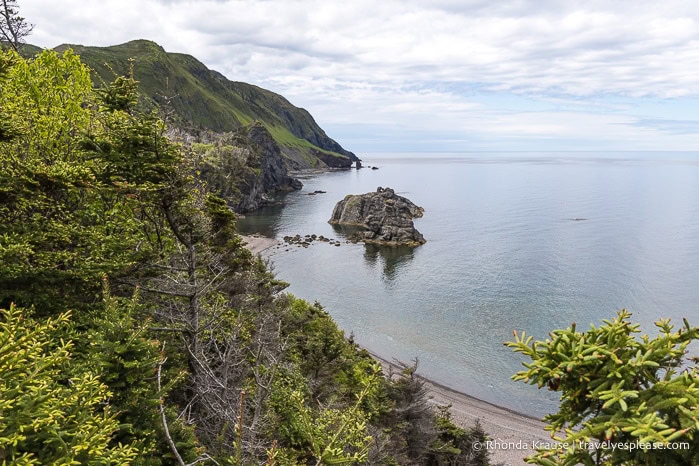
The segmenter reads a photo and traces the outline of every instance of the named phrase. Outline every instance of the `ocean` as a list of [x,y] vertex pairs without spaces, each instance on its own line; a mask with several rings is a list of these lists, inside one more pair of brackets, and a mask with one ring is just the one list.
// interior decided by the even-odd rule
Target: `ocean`
[[[576,322],[579,330],[614,316],[617,310],[627,308],[645,332],[654,333],[653,321],[666,316],[681,325],[682,316],[699,325],[699,153],[679,152],[555,153],[371,154],[362,156],[364,165],[379,167],[303,175],[304,190],[286,195],[284,207],[265,208],[240,220],[240,231],[276,237],[317,234],[342,241],[341,247],[315,241],[307,248],[286,245],[266,251],[277,277],[290,283],[288,291],[310,301],[319,301],[348,335],[352,334],[358,343],[389,360],[393,358],[408,363],[417,357],[419,373],[437,382],[486,401],[538,417],[557,409],[557,394],[509,379],[522,366],[523,358],[503,345],[517,329],[544,340],[550,331]],[[414,221],[428,242],[415,249],[389,248],[350,243],[328,223],[334,204],[346,195],[375,191],[377,187],[389,187],[425,209],[424,217]]]

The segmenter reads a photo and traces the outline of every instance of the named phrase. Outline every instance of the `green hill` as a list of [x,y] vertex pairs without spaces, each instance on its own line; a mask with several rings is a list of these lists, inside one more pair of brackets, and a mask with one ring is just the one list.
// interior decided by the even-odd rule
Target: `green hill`
[[130,59],[133,59],[134,76],[140,83],[140,92],[160,106],[167,104],[172,113],[171,117],[175,124],[190,130],[232,131],[256,121],[262,123],[280,146],[287,165],[290,169],[333,167],[349,167],[358,157],[343,148],[319,127],[309,112],[293,105],[281,95],[247,83],[230,81],[218,72],[209,69],[202,63],[190,55],[166,52],[162,47],[152,41],[136,40],[124,44],[107,47],[96,47],[77,45],[62,45],[55,48],[60,51],[71,47],[94,71],[96,80],[112,81],[115,73],[122,75],[129,73]]

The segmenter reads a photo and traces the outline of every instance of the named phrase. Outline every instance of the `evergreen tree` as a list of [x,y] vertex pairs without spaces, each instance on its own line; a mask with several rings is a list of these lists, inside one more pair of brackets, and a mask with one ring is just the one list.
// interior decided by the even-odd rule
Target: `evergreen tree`
[[639,325],[630,323],[631,314],[622,309],[613,320],[605,320],[600,328],[592,325],[587,332],[578,332],[574,323],[570,328],[552,331],[548,340],[534,342],[532,336],[515,334],[515,341],[506,344],[532,360],[512,378],[561,392],[559,412],[546,415],[547,428],[561,447],[538,451],[529,461],[543,465],[569,464],[612,465],[676,465],[699,464],[699,370],[696,364],[684,360],[689,344],[699,339],[699,327],[691,327],[685,319],[683,327],[676,331],[667,319],[655,322],[660,334],[653,338],[645,334],[638,339]]
[[22,465],[41,464],[125,464],[136,458],[138,451],[133,444],[113,444],[113,434],[120,428],[114,412],[107,403],[111,394],[94,374],[73,366],[71,359],[72,342],[65,339],[69,315],[64,313],[54,319],[38,322],[31,318],[25,310],[11,306],[0,311],[0,462]]
[[101,277],[121,271],[137,263],[145,255],[138,247],[138,226],[132,215],[134,200],[121,192],[118,185],[107,183],[103,174],[107,168],[105,161],[84,150],[84,135],[103,131],[95,117],[96,105],[88,70],[71,51],[61,55],[46,50],[29,62],[8,51],[4,56],[7,70],[0,78],[0,105],[7,136],[0,144],[0,215],[3,221],[0,225],[0,304],[8,306],[11,301],[26,306],[34,306],[39,316],[72,308],[77,311],[99,301]]

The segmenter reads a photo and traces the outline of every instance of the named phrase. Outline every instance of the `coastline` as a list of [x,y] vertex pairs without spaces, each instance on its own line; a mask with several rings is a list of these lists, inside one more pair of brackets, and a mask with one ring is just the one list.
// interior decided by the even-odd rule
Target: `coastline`
[[[489,436],[491,443],[488,447],[492,463],[506,466],[525,465],[524,457],[535,453],[534,444],[551,442],[550,434],[544,430],[545,424],[537,418],[479,399],[421,376],[419,376],[424,383],[428,393],[429,403],[435,406],[451,405],[452,420],[457,425],[464,428],[472,427],[477,420]],[[254,254],[258,254],[280,243],[277,239],[254,235],[241,235],[247,248]],[[386,372],[389,367],[399,371],[399,365],[367,349],[370,355],[380,363]]]
[[[538,443],[551,443],[550,433],[544,430],[545,423],[538,419],[479,399],[423,377],[419,376],[424,383],[428,393],[429,403],[435,406],[451,405],[452,420],[457,425],[464,428],[472,427],[477,420],[488,435],[490,441],[489,450],[493,464],[502,464],[506,466],[525,465],[524,457],[535,453],[534,446]],[[379,362],[385,370],[389,367],[399,369],[398,365],[377,354],[367,350],[371,356]]]
[[278,244],[280,242],[275,239],[257,235],[240,235],[243,239],[246,247],[254,254],[259,254],[268,249]]

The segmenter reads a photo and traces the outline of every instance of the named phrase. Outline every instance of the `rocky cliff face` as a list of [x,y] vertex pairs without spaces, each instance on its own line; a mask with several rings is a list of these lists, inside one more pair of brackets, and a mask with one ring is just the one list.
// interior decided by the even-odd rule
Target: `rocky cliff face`
[[349,195],[337,203],[334,209],[329,223],[336,225],[354,227],[360,229],[355,235],[355,239],[369,243],[396,246],[417,246],[425,243],[426,241],[421,233],[415,229],[412,219],[422,217],[424,209],[416,205],[406,198],[395,194],[394,189],[378,187],[376,192],[359,195]]
[[287,168],[284,163],[280,148],[272,136],[262,124],[256,123],[239,131],[239,138],[248,143],[255,155],[249,158],[252,171],[240,184],[242,196],[240,202],[233,208],[238,212],[249,212],[274,202],[272,196],[279,192],[298,190],[302,188],[302,183],[298,180],[289,176]]
[[266,205],[276,203],[275,194],[281,192],[302,189],[301,182],[289,176],[280,148],[267,129],[261,123],[255,123],[232,133],[220,135],[210,133],[202,136],[200,142],[193,144],[193,151],[198,160],[198,169],[199,175],[213,192],[224,199],[233,210],[240,213],[250,212]]

